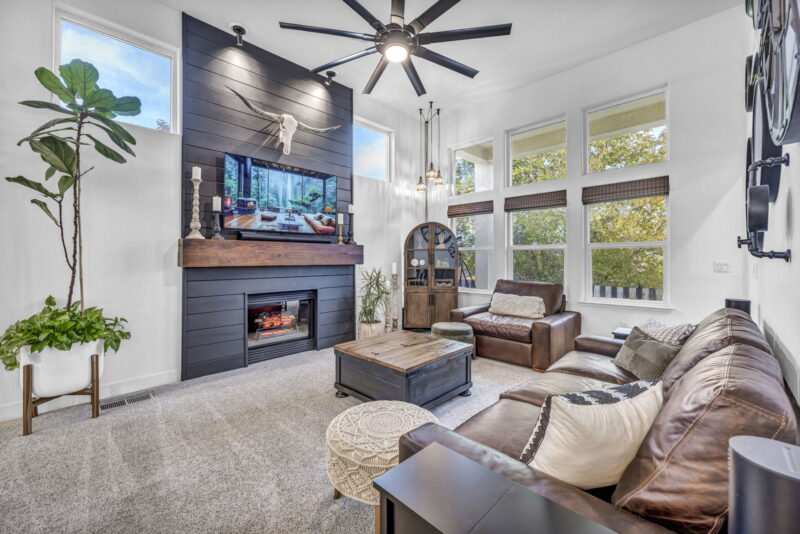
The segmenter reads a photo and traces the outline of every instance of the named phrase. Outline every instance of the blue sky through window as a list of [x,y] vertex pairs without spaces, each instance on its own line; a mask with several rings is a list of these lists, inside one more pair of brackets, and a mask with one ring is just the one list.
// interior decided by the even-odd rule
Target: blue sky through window
[[170,131],[171,116],[171,79],[172,67],[170,58],[149,51],[67,21],[61,20],[61,53],[60,64],[65,64],[76,58],[92,63],[98,70],[100,75],[98,83],[100,87],[110,89],[117,96],[136,96],[142,101],[141,112],[138,116],[117,117],[119,121],[155,129]]
[[375,131],[353,124],[353,135],[354,165],[353,174],[358,176],[367,177],[379,180],[387,180],[388,152],[387,146],[388,138],[386,134]]

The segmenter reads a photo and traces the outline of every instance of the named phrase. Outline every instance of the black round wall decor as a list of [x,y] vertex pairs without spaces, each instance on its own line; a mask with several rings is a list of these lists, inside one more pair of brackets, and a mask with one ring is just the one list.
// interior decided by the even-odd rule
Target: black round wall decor
[[[782,156],[782,147],[774,144],[771,137],[765,113],[765,106],[762,88],[764,81],[759,79],[754,92],[754,97],[752,123],[752,154],[753,162]],[[757,171],[760,185],[769,185],[771,203],[776,200],[780,186],[781,166],[777,165],[770,167],[762,167]]]

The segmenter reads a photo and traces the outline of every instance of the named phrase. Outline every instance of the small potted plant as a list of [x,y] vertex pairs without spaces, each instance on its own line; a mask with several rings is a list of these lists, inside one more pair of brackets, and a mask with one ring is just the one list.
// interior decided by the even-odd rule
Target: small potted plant
[[84,288],[81,193],[87,174],[94,169],[86,164],[86,152],[90,147],[102,156],[120,164],[127,162],[122,154],[100,140],[105,137],[122,152],[135,156],[131,146],[137,143],[130,133],[114,120],[118,115],[137,115],[140,111],[140,99],[129,96],[117,97],[109,90],[98,87],[99,72],[89,63],[77,59],[59,67],[59,76],[44,67],[36,69],[35,74],[40,83],[56,97],[58,101],[22,101],[22,106],[53,111],[55,116],[19,141],[18,145],[27,144],[46,164],[43,181],[31,180],[23,176],[7,177],[7,181],[29,188],[38,195],[30,201],[53,222],[60,234],[59,255],[63,254],[69,274],[65,306],[58,306],[54,297],[47,297],[43,311],[10,326],[0,338],[0,357],[6,370],[13,370],[20,366],[32,365],[32,395],[40,398],[53,397],[76,392],[90,386],[90,357],[98,354],[100,370],[105,350],[118,350],[122,340],[129,339],[130,334],[125,328],[126,319],[117,317],[107,317],[101,308],[84,306]]
[[384,312],[388,303],[390,294],[389,285],[381,269],[373,268],[362,271],[362,280],[360,288],[361,304],[359,314],[359,339],[363,339],[375,337],[383,333],[384,329]]

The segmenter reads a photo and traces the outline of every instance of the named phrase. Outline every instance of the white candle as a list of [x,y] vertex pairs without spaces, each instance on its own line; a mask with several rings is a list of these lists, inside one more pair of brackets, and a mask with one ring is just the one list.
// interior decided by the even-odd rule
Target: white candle
[[338,225],[342,225],[343,223],[343,213],[338,213],[337,216],[337,223]]
[[348,213],[350,214],[355,214],[354,205],[350,204],[349,206],[348,204]]
[[391,265],[391,273],[394,275],[398,274],[397,273],[397,263],[395,262],[394,261]]
[[201,179],[201,168],[198,166],[194,166],[192,169],[192,179]]
[[212,211],[221,211],[221,204],[222,200],[220,196],[214,196],[212,199]]

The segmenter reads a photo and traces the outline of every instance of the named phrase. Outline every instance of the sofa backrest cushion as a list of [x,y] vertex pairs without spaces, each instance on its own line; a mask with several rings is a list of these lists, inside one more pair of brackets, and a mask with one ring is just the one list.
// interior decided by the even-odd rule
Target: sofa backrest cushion
[[742,344],[749,345],[771,354],[771,349],[757,326],[752,320],[748,314],[739,310],[728,308],[723,308],[711,314],[701,321],[690,337],[685,342],[681,350],[667,367],[661,377],[665,391],[665,397],[669,397],[672,386],[690,369],[707,356],[733,344]]
[[716,533],[724,523],[728,508],[728,442],[731,437],[744,434],[792,442],[796,435],[796,421],[789,398],[784,392],[781,373],[777,360],[770,354],[747,344],[732,344],[703,358],[677,382],[632,462],[628,466],[614,492],[611,502],[617,507],[642,516],[678,532],[701,533]]
[[512,294],[523,296],[535,296],[539,297],[544,301],[545,307],[545,316],[561,312],[563,293],[563,285],[557,283],[504,280],[502,279],[497,281],[494,291],[496,293]]

